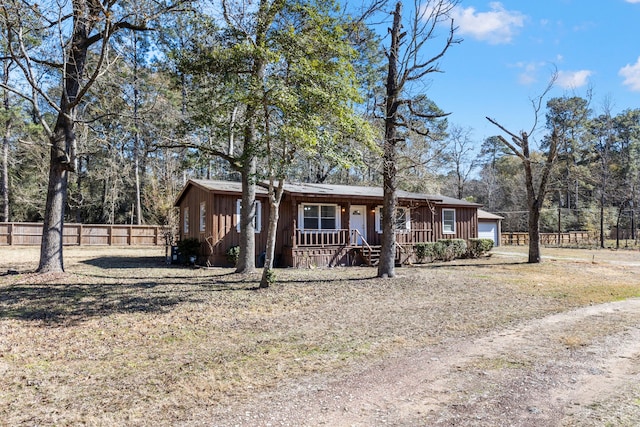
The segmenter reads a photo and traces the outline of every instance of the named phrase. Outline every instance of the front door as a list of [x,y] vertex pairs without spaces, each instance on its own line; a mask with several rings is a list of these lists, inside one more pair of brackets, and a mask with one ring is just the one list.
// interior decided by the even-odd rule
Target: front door
[[351,205],[350,210],[350,231],[358,230],[359,234],[352,235],[352,243],[359,245],[363,245],[363,236],[366,240],[366,206],[362,205]]

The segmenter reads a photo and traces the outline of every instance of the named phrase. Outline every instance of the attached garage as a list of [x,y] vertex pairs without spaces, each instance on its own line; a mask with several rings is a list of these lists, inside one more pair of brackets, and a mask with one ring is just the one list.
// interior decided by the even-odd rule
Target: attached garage
[[495,246],[500,246],[501,240],[501,221],[503,217],[478,209],[478,238],[485,238],[493,240]]

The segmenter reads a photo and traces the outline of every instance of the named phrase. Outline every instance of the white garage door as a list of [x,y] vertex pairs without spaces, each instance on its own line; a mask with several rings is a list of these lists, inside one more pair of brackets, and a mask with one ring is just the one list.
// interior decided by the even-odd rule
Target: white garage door
[[478,238],[485,238],[494,240],[494,245],[497,245],[498,239],[498,226],[497,222],[478,222]]

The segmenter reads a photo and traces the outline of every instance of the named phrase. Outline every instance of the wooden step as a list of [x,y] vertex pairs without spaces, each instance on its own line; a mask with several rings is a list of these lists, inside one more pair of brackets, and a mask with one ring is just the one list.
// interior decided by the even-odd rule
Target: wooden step
[[381,247],[377,246],[373,247],[370,248],[372,249],[365,249],[363,250],[363,254],[368,265],[371,266],[376,266],[379,264],[381,251]]

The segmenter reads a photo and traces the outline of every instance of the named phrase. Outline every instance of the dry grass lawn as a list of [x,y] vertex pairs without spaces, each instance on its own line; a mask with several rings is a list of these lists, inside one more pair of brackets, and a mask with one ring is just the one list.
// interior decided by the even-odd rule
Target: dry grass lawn
[[[310,270],[277,270],[278,283],[267,290],[255,290],[259,277],[238,276],[228,269],[194,269],[164,264],[164,248],[66,248],[66,274],[41,276],[30,273],[37,266],[38,248],[0,248],[0,421],[9,425],[169,425],[193,420],[194,414],[203,415],[232,401],[242,401],[285,380],[321,373],[337,372],[343,368],[449,340],[477,335],[524,320],[591,304],[640,296],[640,251],[627,252],[543,249],[546,260],[540,265],[524,264],[524,248],[497,248],[490,258],[399,268],[396,280],[377,279],[372,268],[345,268]],[[566,336],[566,346],[579,346],[590,337]]]

